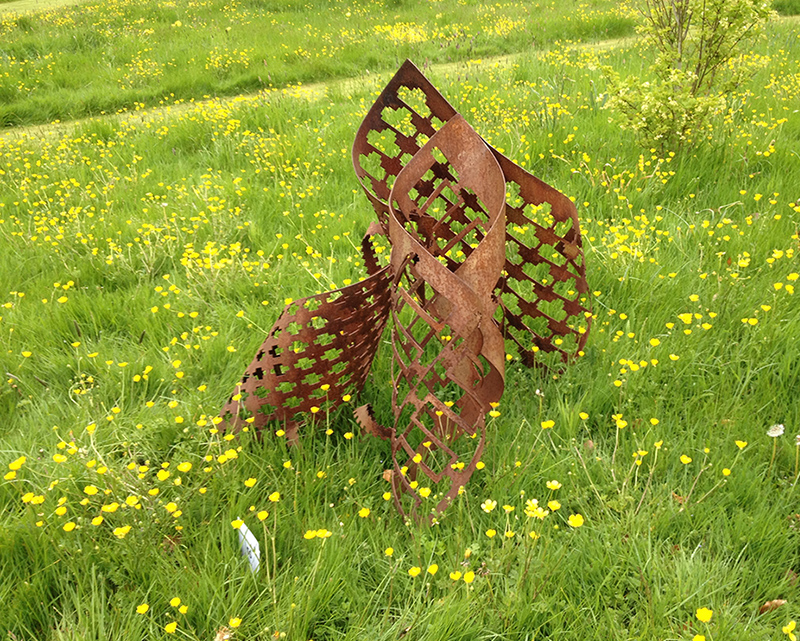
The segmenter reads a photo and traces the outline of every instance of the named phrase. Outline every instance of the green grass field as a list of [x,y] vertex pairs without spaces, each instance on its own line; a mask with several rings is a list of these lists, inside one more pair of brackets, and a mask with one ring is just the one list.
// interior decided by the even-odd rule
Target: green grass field
[[[543,3],[540,13],[524,3],[424,2],[320,3],[118,2],[3,15],[0,31],[0,243],[0,448],[5,475],[0,488],[0,630],[9,640],[120,639],[450,640],[454,639],[787,640],[800,613],[800,511],[798,504],[800,338],[800,21],[782,17],[736,64],[753,65],[753,80],[730,96],[694,153],[660,155],[638,149],[604,106],[603,64],[625,73],[646,73],[646,52],[632,35],[633,11],[611,2]],[[401,522],[381,475],[391,462],[387,444],[361,435],[347,408],[302,431],[302,448],[288,447],[274,425],[259,439],[249,432],[229,441],[213,422],[285,302],[343,285],[365,275],[358,243],[374,215],[353,174],[349,151],[358,125],[393,70],[408,54],[489,143],[575,200],[581,219],[594,322],[584,355],[562,373],[550,376],[510,361],[499,416],[491,419],[484,466],[434,527]],[[384,422],[391,422],[390,347],[384,344],[362,394]],[[242,519],[261,543],[262,567],[253,575],[238,550],[237,519]],[[465,39],[435,35],[456,19]],[[213,50],[233,61],[204,69]],[[486,23],[508,32],[491,38],[478,33]],[[762,614],[761,605],[779,599],[787,602]],[[782,436],[766,435],[774,424],[786,425]]]
[[[15,5],[28,9],[28,0],[8,4],[5,17],[0,12],[0,58],[4,63],[4,74],[0,75],[0,127],[107,113],[140,105],[151,106],[182,99],[238,94],[300,82],[354,76],[396,68],[408,55],[421,62],[459,61],[517,51],[567,38],[608,38],[633,32],[633,12],[629,6],[608,0],[563,3],[550,0],[531,5],[505,1],[493,6],[470,2],[411,2],[407,0],[373,1],[363,3],[256,0],[229,3],[222,0],[138,2],[133,0],[87,3],[33,14],[13,12]],[[91,69],[89,77],[79,72]]]

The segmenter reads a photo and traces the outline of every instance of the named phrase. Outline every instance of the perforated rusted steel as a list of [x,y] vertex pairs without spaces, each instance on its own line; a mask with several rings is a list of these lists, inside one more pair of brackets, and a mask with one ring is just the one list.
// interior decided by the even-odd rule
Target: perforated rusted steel
[[296,440],[297,416],[313,410],[329,412],[342,403],[342,396],[360,392],[368,373],[387,319],[391,297],[389,266],[379,270],[369,247],[369,238],[365,237],[362,245],[365,257],[373,267],[373,274],[359,283],[341,289],[302,299],[287,305],[262,344],[221,414],[226,429],[236,431],[249,424],[258,429],[275,420],[284,423],[286,433],[291,440]]
[[[506,261],[496,283],[503,312],[498,321],[502,326],[504,336],[513,342],[523,362],[528,366],[564,364],[585,345],[591,320],[587,304],[581,301],[588,293],[577,212],[571,200],[489,146],[500,165],[506,185]],[[407,60],[387,85],[366,116],[357,133],[353,151],[353,160],[356,173],[382,224],[387,226],[389,193],[400,171],[441,126],[458,113],[413,64]],[[423,193],[430,189],[430,182],[422,179],[420,188]]]
[[[560,366],[584,347],[591,318],[584,300],[588,291],[576,208],[570,200],[488,146],[410,61],[405,62],[369,111],[357,133],[353,151],[354,169],[379,218],[362,244],[369,277],[357,285],[297,301],[283,311],[222,413],[225,428],[238,429],[248,422],[259,428],[271,420],[284,421],[289,438],[295,438],[300,417],[319,408],[332,411],[346,393],[353,394],[362,388],[389,315],[392,320],[393,427],[379,426],[368,407],[356,409],[356,418],[366,432],[390,440],[393,463],[392,487],[400,513],[428,517],[445,509],[472,475],[485,447],[485,416],[503,394],[506,350],[516,350],[526,365]],[[371,250],[369,237],[381,232],[392,246],[390,264],[381,268]]]
[[[399,510],[416,516],[444,510],[472,474],[485,446],[485,417],[493,402],[499,402],[503,392],[505,356],[503,336],[493,318],[498,304],[493,292],[504,262],[505,194],[501,170],[490,150],[461,116],[456,115],[439,130],[399,173],[390,193],[389,236],[392,246],[391,263],[394,279],[392,298],[392,341],[395,366],[393,400],[395,420],[391,438],[394,494]],[[418,477],[419,470],[428,478],[422,483]]]

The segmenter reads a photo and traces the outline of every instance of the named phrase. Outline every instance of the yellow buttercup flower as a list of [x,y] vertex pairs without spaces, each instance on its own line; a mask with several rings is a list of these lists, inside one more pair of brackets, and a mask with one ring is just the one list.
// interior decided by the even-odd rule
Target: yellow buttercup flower
[[708,623],[711,619],[713,615],[713,611],[707,608],[703,607],[696,610],[696,616],[698,620],[704,623]]
[[584,523],[584,517],[579,513],[577,514],[571,514],[568,518],[568,523],[571,527],[576,528],[580,528]]

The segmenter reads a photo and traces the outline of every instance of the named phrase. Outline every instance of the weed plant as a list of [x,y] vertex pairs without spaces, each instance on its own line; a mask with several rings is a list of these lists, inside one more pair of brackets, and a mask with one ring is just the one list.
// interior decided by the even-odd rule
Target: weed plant
[[[561,43],[504,63],[472,62],[426,69],[432,80],[488,141],[575,200],[581,219],[594,320],[584,355],[562,372],[543,373],[509,360],[503,401],[492,419],[483,464],[456,503],[431,526],[403,523],[392,506],[382,474],[391,457],[385,443],[361,436],[347,408],[302,426],[302,447],[288,448],[279,425],[235,438],[219,433],[214,419],[286,301],[349,283],[365,275],[357,245],[373,215],[351,169],[350,146],[358,124],[388,78],[385,72],[325,87],[269,89],[248,97],[195,102],[57,126],[10,130],[0,138],[0,353],[3,480],[0,484],[0,625],[14,639],[406,639],[788,639],[797,616],[800,530],[797,506],[800,307],[796,304],[800,242],[800,129],[798,117],[800,38],[796,20],[770,24],[767,40],[737,62],[762,61],[752,80],[731,94],[730,108],[703,131],[708,141],[692,155],[641,153],[605,112],[602,65],[637,74],[645,63],[636,41],[598,47]],[[383,346],[360,400],[373,402],[381,420],[390,421],[390,348]],[[244,523],[259,541],[262,564],[255,574],[240,555],[237,530]],[[368,46],[377,53],[383,42],[354,16],[349,28],[369,30]],[[777,599],[788,602],[759,614],[760,607]],[[314,12],[297,5],[298,24]]]

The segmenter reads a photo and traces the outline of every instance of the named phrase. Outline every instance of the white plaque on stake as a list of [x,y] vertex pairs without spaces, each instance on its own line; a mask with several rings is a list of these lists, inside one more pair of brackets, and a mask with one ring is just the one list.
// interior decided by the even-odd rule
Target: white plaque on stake
[[252,532],[248,529],[246,525],[242,524],[238,530],[242,554],[248,561],[253,574],[258,571],[260,564],[260,549],[259,544]]

